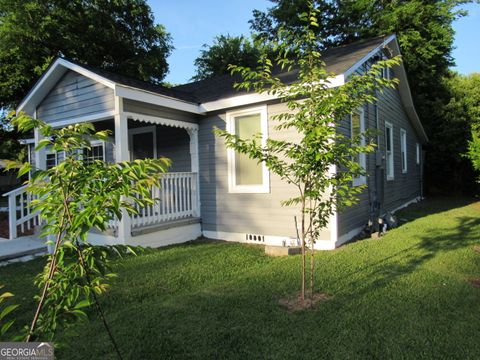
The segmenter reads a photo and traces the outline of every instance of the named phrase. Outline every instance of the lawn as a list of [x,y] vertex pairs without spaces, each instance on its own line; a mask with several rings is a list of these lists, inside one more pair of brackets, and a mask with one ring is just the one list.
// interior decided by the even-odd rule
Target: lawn
[[[194,358],[273,359],[293,358],[330,359],[480,359],[480,290],[469,282],[480,277],[480,253],[473,250],[480,242],[480,203],[448,198],[428,200],[413,206],[400,214],[401,218],[408,221],[379,240],[366,240],[347,245],[335,251],[318,253],[317,279],[319,289],[333,297],[310,311],[289,312],[279,305],[279,299],[295,292],[299,284],[299,257],[279,258],[266,257],[261,247],[219,242],[194,243],[157,250],[150,254],[124,260],[115,264],[119,275],[108,294],[101,299],[115,336],[126,359]],[[81,323],[61,334],[58,339],[66,345],[57,352],[59,359],[116,359],[102,325],[92,309],[90,321]],[[41,268],[43,262],[39,259],[28,263],[10,265],[0,269],[0,279],[22,304],[22,310],[17,311],[19,325],[28,321],[32,314],[33,277]]]

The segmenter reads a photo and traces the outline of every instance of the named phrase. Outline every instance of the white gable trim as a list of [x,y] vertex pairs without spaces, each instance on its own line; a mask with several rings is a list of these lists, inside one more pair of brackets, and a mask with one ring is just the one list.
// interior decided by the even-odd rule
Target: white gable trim
[[[398,77],[400,81],[398,88],[403,105],[408,116],[413,126],[424,142],[428,142],[428,137],[415,109],[409,84],[403,63],[395,67],[398,72]],[[388,37],[379,45],[351,67],[344,73],[345,78],[357,71],[364,63],[377,54],[382,49],[390,45],[394,56],[401,54],[396,35],[394,34]]]
[[394,34],[392,35],[391,35],[387,38],[379,45],[371,51],[351,67],[346,71],[345,70],[344,76],[347,77],[356,71],[367,61],[374,56],[382,49],[387,46],[390,42],[396,39],[396,35]]
[[76,64],[70,62],[64,59],[57,59],[41,77],[26,96],[17,107],[17,112],[23,111],[32,116],[34,112],[39,104],[67,71],[71,70],[113,89],[115,84],[111,81],[102,77],[95,73]]

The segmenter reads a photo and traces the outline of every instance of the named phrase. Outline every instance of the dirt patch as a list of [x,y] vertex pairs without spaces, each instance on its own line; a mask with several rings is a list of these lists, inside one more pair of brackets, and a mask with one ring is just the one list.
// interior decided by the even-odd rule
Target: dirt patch
[[474,251],[478,253],[480,253],[480,245],[475,245],[473,248]]
[[477,288],[480,288],[480,278],[476,278],[478,279],[470,279],[468,282],[473,286]]
[[308,294],[305,300],[302,300],[300,294],[293,297],[280,299],[279,302],[282,306],[286,307],[287,310],[291,312],[306,310],[314,308],[318,303],[329,300],[333,297],[324,293],[315,293],[312,299]]

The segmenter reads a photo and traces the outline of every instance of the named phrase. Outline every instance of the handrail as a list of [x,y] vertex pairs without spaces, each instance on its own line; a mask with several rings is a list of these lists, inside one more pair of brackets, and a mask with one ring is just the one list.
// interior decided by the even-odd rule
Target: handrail
[[8,192],[3,194],[4,198],[5,197],[15,194],[15,195],[20,193],[24,192],[28,185],[24,185],[20,187],[19,187]]
[[9,239],[12,240],[18,237],[17,227],[20,226],[20,231],[25,232],[25,226],[28,230],[40,224],[40,220],[38,212],[32,212],[31,203],[34,198],[33,195],[26,191],[28,185],[25,185],[4,194],[3,196],[8,197],[9,225]]

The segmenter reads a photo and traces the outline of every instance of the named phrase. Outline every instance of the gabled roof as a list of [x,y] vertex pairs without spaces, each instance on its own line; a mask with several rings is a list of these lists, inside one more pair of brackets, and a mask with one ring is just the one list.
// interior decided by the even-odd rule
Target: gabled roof
[[[112,89],[116,96],[150,103],[196,114],[204,114],[210,111],[215,111],[237,106],[258,103],[277,98],[273,95],[256,93],[236,90],[233,85],[240,80],[239,75],[228,75],[216,76],[210,79],[190,83],[170,88],[150,83],[71,61],[63,58],[57,58],[43,74],[19,105],[16,111],[24,111],[33,114],[43,99],[67,71],[71,70],[94,80]],[[322,55],[328,72],[337,74],[336,78],[332,79],[331,86],[338,86],[343,85],[347,77],[367,61],[378,54],[383,48],[388,46],[394,55],[401,55],[395,34],[373,38],[326,50]],[[400,65],[396,73],[400,79],[399,90],[406,112],[415,128],[424,141],[429,141],[415,110],[404,66]],[[278,74],[286,84],[297,80],[297,70]]]

